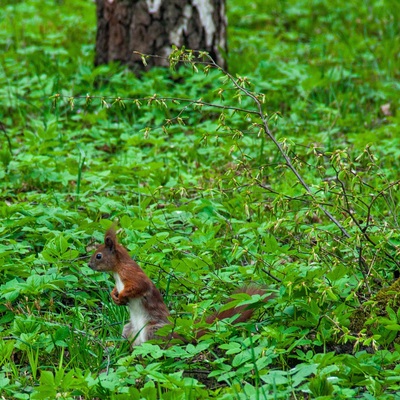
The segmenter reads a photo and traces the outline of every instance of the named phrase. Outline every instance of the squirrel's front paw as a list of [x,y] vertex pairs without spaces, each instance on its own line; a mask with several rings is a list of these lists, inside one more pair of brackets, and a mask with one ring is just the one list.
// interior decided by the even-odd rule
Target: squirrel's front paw
[[111,293],[111,296],[115,304],[120,305],[119,294],[116,288],[114,288]]
[[121,298],[119,295],[118,290],[115,288],[114,288],[111,293],[111,296],[115,304],[119,305],[123,305],[127,304],[127,302],[125,298]]

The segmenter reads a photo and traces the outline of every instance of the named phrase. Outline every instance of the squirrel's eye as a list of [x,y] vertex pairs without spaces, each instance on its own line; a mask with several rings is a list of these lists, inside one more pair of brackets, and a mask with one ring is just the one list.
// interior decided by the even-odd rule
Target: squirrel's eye
[[101,253],[97,253],[96,255],[96,259],[100,260],[102,258],[102,254]]

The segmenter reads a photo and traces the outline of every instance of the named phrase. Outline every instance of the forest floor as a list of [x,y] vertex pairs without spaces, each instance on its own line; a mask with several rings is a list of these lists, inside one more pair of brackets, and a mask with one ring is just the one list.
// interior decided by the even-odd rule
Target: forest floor
[[[0,394],[3,398],[28,399],[289,399],[394,399],[400,397],[400,350],[397,339],[400,326],[396,279],[399,275],[400,85],[400,2],[387,0],[353,1],[289,0],[226,1],[229,21],[229,73],[194,63],[150,70],[139,77],[118,64],[94,67],[95,3],[84,0],[2,0],[0,7],[0,330]],[[105,231],[113,222],[118,223],[120,240],[162,292],[175,330],[190,340],[195,329],[206,327],[210,332],[194,344],[176,344],[166,348],[162,340],[147,343],[132,350],[120,334],[129,312],[113,304],[109,294],[113,287],[112,276],[92,271],[87,264],[94,245],[102,242]],[[252,321],[234,326],[227,321],[206,326],[203,318],[222,306],[233,291],[249,283],[267,288],[276,297],[265,304],[259,296],[234,295],[234,304],[248,304],[257,309]]]

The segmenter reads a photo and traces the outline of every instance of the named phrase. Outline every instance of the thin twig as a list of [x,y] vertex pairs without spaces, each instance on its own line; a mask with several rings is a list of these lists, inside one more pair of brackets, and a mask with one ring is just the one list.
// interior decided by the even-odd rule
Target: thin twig
[[[327,209],[317,202],[315,197],[310,188],[293,164],[290,158],[270,130],[268,123],[268,116],[263,111],[261,102],[255,94],[239,84],[237,80],[229,73],[217,64],[213,58],[210,55],[203,52],[194,51],[191,53],[206,55],[210,61],[207,65],[211,66],[222,72],[233,84],[236,88],[244,93],[248,97],[252,99],[257,107],[258,111],[255,111],[243,109],[237,109],[237,111],[244,112],[248,114],[254,114],[258,115],[262,122],[261,126],[266,134],[276,147],[285,160],[286,164],[294,174],[299,182],[315,202],[317,207],[338,227],[344,236],[350,238],[351,236],[344,227]],[[190,59],[180,59],[179,62],[194,62]],[[142,56],[149,57],[153,57],[153,55],[145,54],[141,54]],[[218,107],[223,108],[223,105]]]

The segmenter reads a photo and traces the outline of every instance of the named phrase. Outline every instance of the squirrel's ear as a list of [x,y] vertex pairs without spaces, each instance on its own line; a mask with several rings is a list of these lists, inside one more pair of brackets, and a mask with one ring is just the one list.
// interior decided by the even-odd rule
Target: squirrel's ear
[[111,237],[106,236],[108,237],[105,238],[105,244],[106,248],[110,250],[112,252],[113,252],[115,248],[115,244]]
[[106,232],[104,242],[105,243],[105,247],[109,249],[109,250],[113,252],[115,249],[115,248],[117,241],[116,237],[116,233],[114,229],[110,229]]

